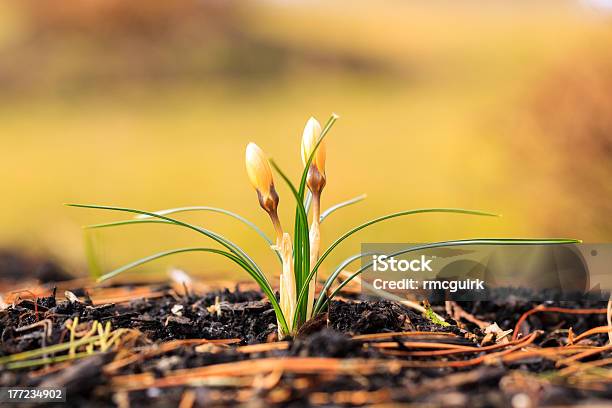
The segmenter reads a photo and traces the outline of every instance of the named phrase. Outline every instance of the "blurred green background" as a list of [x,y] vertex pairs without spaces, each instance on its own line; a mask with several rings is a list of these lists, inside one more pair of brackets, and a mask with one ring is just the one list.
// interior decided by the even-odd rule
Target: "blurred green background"
[[[310,114],[324,122],[332,111],[342,116],[328,139],[328,183],[322,199],[324,207],[365,192],[368,200],[336,214],[322,226],[323,246],[354,224],[388,212],[423,206],[449,206],[488,210],[504,214],[501,219],[440,215],[422,215],[376,226],[347,242],[333,259],[359,251],[360,242],[408,242],[479,237],[564,236],[604,243],[612,238],[612,20],[606,1],[436,2],[390,1],[259,1],[251,2],[188,0],[173,3],[161,0],[7,0],[0,4],[0,171],[3,186],[0,207],[0,247],[52,255],[79,276],[86,273],[81,225],[127,218],[123,215],[63,207],[64,202],[109,204],[153,210],[186,205],[213,205],[236,211],[273,233],[244,172],[244,147],[253,140],[297,179],[301,165],[299,147],[302,129]],[[142,225],[95,233],[95,249],[105,270],[157,250],[205,244],[199,235],[168,226]],[[252,252],[272,274],[278,273],[273,254],[254,233],[233,220],[214,214],[190,214],[183,217],[225,234]],[[243,276],[224,261],[199,253],[161,260],[143,269],[159,274],[172,264],[196,274],[222,278]],[[294,210],[291,195],[278,179],[281,215],[287,228]],[[142,276],[142,269],[128,276]]]

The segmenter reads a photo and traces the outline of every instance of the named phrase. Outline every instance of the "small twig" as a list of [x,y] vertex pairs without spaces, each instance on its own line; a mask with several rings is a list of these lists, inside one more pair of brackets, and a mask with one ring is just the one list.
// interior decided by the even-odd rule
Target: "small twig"
[[332,374],[349,374],[357,372],[365,374],[383,371],[398,372],[404,362],[384,360],[374,360],[327,358],[281,357],[283,358],[267,358],[218,364],[190,369],[177,370],[157,380],[148,373],[136,379],[134,375],[117,376],[111,379],[113,385],[122,389],[137,390],[152,387],[173,387],[190,383],[198,383],[208,378],[220,378],[231,377],[239,383],[239,377],[248,377],[272,372],[276,370],[298,374],[315,374],[319,375]]
[[484,329],[492,324],[477,318],[473,315],[464,310],[461,306],[454,301],[446,301],[445,305],[447,313],[456,321],[459,322],[462,318],[472,323],[477,325],[480,329]]
[[354,340],[361,340],[365,341],[383,339],[396,337],[413,336],[430,336],[434,337],[438,336],[453,337],[460,337],[455,334],[448,332],[410,331],[406,331],[402,332],[398,332],[378,333],[368,334],[356,335],[351,338]]
[[183,392],[178,408],[192,408],[196,399],[196,395],[194,391],[189,389]]
[[425,342],[401,342],[391,342],[371,343],[370,346],[373,347],[383,349],[397,348],[399,345],[406,348],[413,348],[436,349],[452,350],[473,351],[477,351],[481,348],[477,347],[467,346],[452,344],[445,343]]
[[482,347],[473,347],[469,349],[450,349],[427,351],[409,351],[397,350],[392,353],[386,353],[389,354],[404,356],[409,356],[428,357],[457,354],[477,353],[494,350],[507,347],[513,346],[519,342],[519,340],[514,342],[493,344],[493,345]]
[[[27,289],[22,289],[24,290],[20,290],[12,292],[12,293],[16,294],[23,293],[28,293],[33,299],[35,314],[36,320],[39,321],[39,317],[38,300],[38,296],[31,291]],[[18,295],[18,299],[20,298]]]
[[527,318],[533,314],[540,312],[558,313],[577,314],[600,314],[607,313],[607,309],[575,309],[556,307],[548,307],[543,305],[539,305],[526,312],[520,317],[515,326],[513,335],[512,340],[516,340],[519,334],[520,328]]
[[556,361],[560,360],[560,356],[577,354],[581,352],[583,348],[557,347],[553,348],[523,350],[512,353],[501,358],[504,363],[510,363],[536,357],[541,357],[549,360]]
[[574,344],[579,341],[587,337],[591,336],[595,334],[600,334],[609,333],[610,327],[608,326],[600,326],[588,330],[584,332],[579,335],[575,336],[569,344]]
[[[612,358],[607,358],[584,363],[574,364],[570,366],[558,371],[556,374],[560,376],[567,376],[576,373],[576,372],[588,370],[593,368],[600,367],[612,364]],[[611,373],[608,369],[608,378],[610,377]]]
[[277,341],[279,342],[267,343],[262,343],[249,345],[238,347],[235,350],[241,353],[246,353],[244,354],[253,353],[257,353],[270,351],[277,350],[285,350],[289,348],[289,343],[285,341]]
[[108,375],[110,375],[120,369],[136,362],[168,352],[184,346],[194,346],[204,344],[226,345],[239,343],[241,339],[221,339],[217,340],[197,339],[187,339],[185,340],[174,340],[151,346],[146,348],[141,352],[137,354],[133,354],[127,357],[112,362],[103,367],[103,372]]
[[612,349],[612,344],[602,347],[598,347],[588,350],[584,351],[573,356],[559,361],[557,362],[557,366],[563,365],[567,365],[571,363],[582,359],[586,357],[589,357],[594,355],[599,354],[605,351]]
[[29,330],[36,327],[43,326],[44,330],[43,331],[45,337],[47,338],[51,337],[52,333],[53,324],[51,320],[49,319],[44,319],[44,320],[25,326],[20,327],[15,329],[16,332],[20,332]]
[[417,368],[464,368],[482,364],[495,364],[499,359],[503,360],[503,357],[531,344],[541,333],[540,331],[536,331],[527,336],[508,349],[497,353],[483,355],[472,359],[455,361],[442,361],[438,360],[428,361],[397,361],[402,367]]

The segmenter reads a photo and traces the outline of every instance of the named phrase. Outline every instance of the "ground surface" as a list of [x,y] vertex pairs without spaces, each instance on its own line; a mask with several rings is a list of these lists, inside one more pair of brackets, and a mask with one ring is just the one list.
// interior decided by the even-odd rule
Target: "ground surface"
[[[79,287],[79,282],[67,282],[53,292],[50,287],[37,287],[27,292],[5,294],[6,308],[0,312],[0,386],[66,386],[69,405],[74,406],[188,406],[231,405],[240,402],[255,402],[264,405],[357,405],[390,403],[427,403],[433,406],[505,406],[526,407],[540,405],[607,404],[612,396],[611,373],[605,367],[612,359],[607,336],[605,303],[576,302],[560,305],[526,302],[507,297],[503,303],[488,302],[432,306],[450,325],[437,324],[401,304],[378,300],[345,299],[333,302],[330,311],[293,340],[277,342],[274,312],[258,292],[246,287],[209,291],[193,288],[187,293],[179,287],[140,285],[94,289]],[[518,329],[519,333],[486,334],[494,321],[503,329]]]

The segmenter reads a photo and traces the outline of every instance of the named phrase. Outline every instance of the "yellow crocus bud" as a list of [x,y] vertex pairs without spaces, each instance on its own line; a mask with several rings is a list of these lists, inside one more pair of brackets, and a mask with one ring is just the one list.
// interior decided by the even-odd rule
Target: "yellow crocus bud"
[[279,197],[275,190],[272,176],[272,172],[267,158],[262,149],[252,142],[247,145],[245,158],[247,174],[251,183],[256,190],[258,195],[259,202],[262,208],[270,214],[275,213],[278,207]]
[[[325,141],[321,141],[314,155],[308,170],[307,180],[307,184],[312,193],[316,194],[321,192],[326,183],[325,167],[326,151]],[[307,122],[303,132],[301,150],[302,160],[305,166],[308,159],[313,152],[319,140],[322,131],[320,123],[312,116]]]

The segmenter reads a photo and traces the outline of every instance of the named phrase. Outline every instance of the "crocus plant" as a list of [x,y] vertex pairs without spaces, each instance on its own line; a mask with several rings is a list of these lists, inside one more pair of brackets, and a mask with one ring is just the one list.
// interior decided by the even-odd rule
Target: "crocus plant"
[[[162,252],[140,259],[100,276],[98,280],[103,281],[144,263],[170,255],[188,252],[205,252],[223,256],[235,263],[255,280],[269,301],[276,314],[279,338],[295,335],[304,323],[326,310],[330,300],[347,284],[361,273],[371,267],[371,263],[363,265],[342,282],[332,289],[339,275],[352,263],[361,258],[362,254],[353,255],[342,262],[323,281],[317,297],[316,287],[320,266],[338,245],[360,230],[383,221],[404,216],[428,213],[451,213],[478,216],[496,216],[486,212],[455,208],[427,208],[407,210],[386,215],[370,220],[351,229],[336,239],[320,254],[320,225],[331,214],[339,209],[363,200],[363,195],[335,205],[321,213],[321,196],[327,181],[325,169],[326,155],[325,137],[339,117],[334,113],[323,128],[315,118],[309,118],[303,132],[301,148],[301,158],[304,165],[299,183],[295,186],[274,161],[268,160],[262,149],[252,142],[246,146],[246,167],[248,178],[256,191],[260,206],[269,216],[276,235],[274,241],[252,222],[233,212],[220,208],[205,206],[182,207],[152,212],[129,208],[97,205],[69,204],[71,206],[115,211],[135,214],[134,218],[110,223],[93,225],[86,228],[98,228],[145,223],[163,223],[190,229],[217,243],[219,248],[197,247],[181,248]],[[254,259],[236,244],[223,236],[200,226],[182,221],[169,215],[188,211],[210,211],[233,217],[248,226],[261,236],[276,254],[280,264],[279,300],[268,277]],[[432,248],[468,245],[501,245],[564,244],[580,242],[572,239],[523,239],[480,238],[438,242],[416,245],[390,255],[394,256],[409,252]],[[293,236],[283,229],[278,213],[279,198],[274,183],[272,166],[287,185],[295,201],[295,216],[293,224]]]

